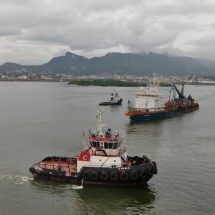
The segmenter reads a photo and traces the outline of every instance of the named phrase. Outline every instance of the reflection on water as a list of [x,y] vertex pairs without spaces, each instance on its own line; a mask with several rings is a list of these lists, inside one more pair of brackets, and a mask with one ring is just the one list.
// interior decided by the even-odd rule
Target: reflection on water
[[122,187],[86,187],[82,190],[77,191],[78,194],[83,203],[82,207],[83,207],[82,211],[88,211],[95,212],[95,214],[133,214],[137,213],[140,214],[146,211],[150,208],[150,210],[154,207],[154,203],[156,196],[154,191],[147,186],[143,187],[126,187],[126,189]]
[[167,121],[163,122],[162,121],[158,121],[156,122],[148,122],[144,123],[142,122],[130,123],[125,126],[125,130],[127,135],[126,143],[127,141],[127,147],[129,154],[134,154],[139,155],[144,154],[148,155],[150,159],[153,159],[150,154],[154,153],[158,146],[161,141],[161,136],[163,135],[163,131],[165,126],[165,123],[167,123]]
[[158,121],[154,122],[150,121],[146,122],[134,122],[130,121],[129,124],[126,125],[126,130],[127,134],[133,134],[137,135],[141,134],[143,135],[147,134],[151,133],[150,134],[158,136],[163,125],[163,121]]
[[36,190],[41,191],[63,197],[68,197],[69,191],[73,199],[74,211],[75,214],[92,214],[140,214],[149,210],[153,211],[154,207],[154,203],[156,198],[156,192],[151,187],[147,185],[143,186],[127,187],[108,187],[84,186],[83,189],[78,190],[74,189],[72,185],[68,184],[59,183],[40,180],[34,180],[30,183]]
[[48,193],[57,195],[64,196],[64,194],[68,191],[74,190],[71,184],[62,183],[60,182],[56,182],[44,180],[39,179],[35,179],[31,181],[31,183],[32,187],[38,191],[43,191],[48,192]]

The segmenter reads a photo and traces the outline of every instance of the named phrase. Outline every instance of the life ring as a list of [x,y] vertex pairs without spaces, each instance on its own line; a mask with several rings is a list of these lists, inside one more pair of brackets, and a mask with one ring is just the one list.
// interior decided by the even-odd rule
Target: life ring
[[130,176],[131,180],[135,181],[136,180],[139,178],[139,175],[137,171],[132,171],[130,174]]
[[95,181],[98,179],[98,173],[94,171],[94,172],[91,173],[91,179]]
[[103,171],[100,176],[101,180],[105,181],[108,180],[108,173]]
[[110,172],[110,177],[111,181],[117,181],[118,179],[118,173],[116,172],[112,172],[111,174]]
[[90,179],[90,172],[86,171],[88,172],[84,172],[83,174],[83,178],[86,180]]
[[122,172],[120,175],[120,179],[123,181],[127,181],[129,177],[128,173],[126,172]]
[[141,179],[145,180],[146,179],[148,175],[146,171],[144,170],[143,169],[140,173],[140,175]]

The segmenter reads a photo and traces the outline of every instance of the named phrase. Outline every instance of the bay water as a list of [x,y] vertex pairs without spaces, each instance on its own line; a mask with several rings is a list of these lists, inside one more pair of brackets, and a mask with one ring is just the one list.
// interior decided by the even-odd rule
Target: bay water
[[[200,104],[200,110],[170,119],[155,122],[139,123],[131,123],[124,114],[127,109],[127,103],[128,99],[134,102],[136,87],[115,87],[123,101],[123,105],[114,107],[108,106],[103,107],[98,105],[100,102],[109,100],[114,87],[97,87],[93,86],[85,87],[71,85],[61,82],[57,83],[35,82],[0,82],[0,214],[4,215],[59,214],[63,215],[96,214],[110,215],[114,214],[157,214],[161,215],[184,214],[194,215],[203,214],[215,214],[215,208],[215,123],[214,109],[215,105],[215,86],[185,86],[185,95],[191,94]],[[88,135],[89,129],[94,130],[96,126],[98,110],[102,110],[104,122],[109,127],[119,132],[130,155],[146,155],[152,160],[157,162],[158,173],[148,182],[147,186],[135,187],[105,187],[85,186],[81,189],[77,189],[70,184],[57,183],[33,179],[29,171],[30,166],[48,156],[54,155],[65,156],[75,156],[83,147],[82,139],[83,134]],[[170,88],[164,87],[161,91],[167,101]]]

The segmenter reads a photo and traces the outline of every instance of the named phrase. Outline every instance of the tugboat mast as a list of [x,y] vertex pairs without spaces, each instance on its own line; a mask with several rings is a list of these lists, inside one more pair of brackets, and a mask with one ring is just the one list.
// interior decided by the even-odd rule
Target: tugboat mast
[[103,137],[104,133],[103,135],[103,129],[102,128],[106,125],[104,124],[103,123],[102,117],[103,113],[101,110],[98,112],[97,119],[98,117],[97,129],[96,129],[99,134],[100,137]]

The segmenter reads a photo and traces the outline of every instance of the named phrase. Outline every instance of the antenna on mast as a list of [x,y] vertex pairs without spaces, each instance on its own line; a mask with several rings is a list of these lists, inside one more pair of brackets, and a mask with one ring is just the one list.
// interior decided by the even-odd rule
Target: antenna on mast
[[85,148],[86,149],[88,149],[87,141],[85,135],[84,131],[83,134],[83,136],[82,141]]
[[99,136],[104,135],[102,129],[106,124],[103,124],[103,120],[102,117],[103,113],[100,109],[98,112],[97,119],[98,117],[97,128],[96,129],[99,134]]

